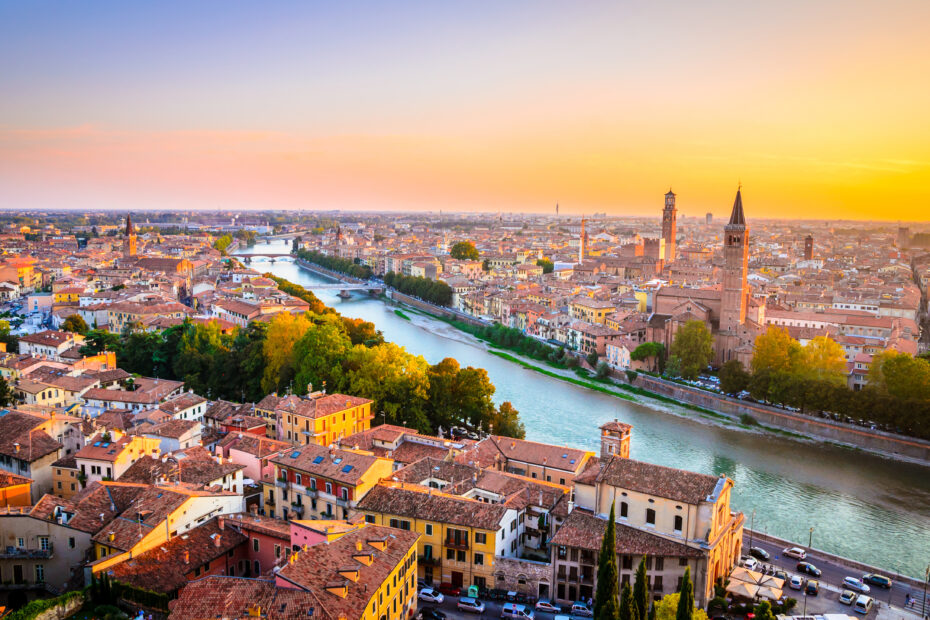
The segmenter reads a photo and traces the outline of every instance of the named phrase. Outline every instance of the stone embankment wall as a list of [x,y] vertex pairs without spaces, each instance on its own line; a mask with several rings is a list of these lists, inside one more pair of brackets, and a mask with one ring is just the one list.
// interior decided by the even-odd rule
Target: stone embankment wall
[[853,446],[889,457],[930,465],[930,442],[832,421],[810,415],[804,415],[785,410],[747,402],[641,374],[634,380],[634,385],[658,394],[733,416],[749,415],[762,425],[791,431],[814,438]]
[[309,262],[302,259],[296,259],[295,262],[304,268],[315,273],[340,281],[348,283],[364,284],[364,281],[358,279],[345,274],[327,269],[314,263]]
[[478,319],[453,310],[432,304],[401,293],[395,290],[388,290],[388,296],[396,301],[434,315],[439,315],[473,325],[478,326],[483,326],[487,323]]

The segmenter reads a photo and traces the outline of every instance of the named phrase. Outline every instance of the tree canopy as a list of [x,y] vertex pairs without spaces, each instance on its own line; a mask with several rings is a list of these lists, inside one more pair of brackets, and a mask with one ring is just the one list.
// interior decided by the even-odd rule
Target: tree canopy
[[706,368],[713,358],[713,337],[702,320],[689,320],[677,330],[671,351],[681,360],[681,376],[686,379],[694,379]]
[[462,241],[454,244],[451,249],[450,256],[455,259],[462,260],[478,260],[480,255],[474,244],[469,241]]
[[61,326],[61,330],[81,334],[86,334],[88,330],[88,326],[85,320],[78,314],[71,314],[64,320]]

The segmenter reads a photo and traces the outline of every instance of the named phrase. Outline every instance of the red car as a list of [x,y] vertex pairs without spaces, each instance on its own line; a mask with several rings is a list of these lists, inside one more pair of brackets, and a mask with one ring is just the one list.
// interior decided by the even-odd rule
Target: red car
[[454,586],[450,583],[446,582],[447,583],[442,583],[437,587],[438,591],[445,595],[449,596],[453,596],[457,597],[461,595],[461,588]]

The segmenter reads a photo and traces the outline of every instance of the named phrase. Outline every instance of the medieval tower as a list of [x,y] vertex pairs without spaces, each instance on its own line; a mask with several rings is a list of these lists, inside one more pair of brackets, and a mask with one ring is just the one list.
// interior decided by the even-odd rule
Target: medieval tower
[[665,196],[665,203],[662,220],[662,238],[664,239],[665,255],[662,257],[667,264],[676,260],[677,213],[675,204],[676,196],[671,190]]
[[729,222],[724,229],[724,255],[725,263],[723,277],[723,289],[721,298],[720,331],[735,332],[745,323],[749,296],[749,290],[747,282],[748,266],[748,243],[749,229],[745,220],[741,196],[741,189],[738,189]]

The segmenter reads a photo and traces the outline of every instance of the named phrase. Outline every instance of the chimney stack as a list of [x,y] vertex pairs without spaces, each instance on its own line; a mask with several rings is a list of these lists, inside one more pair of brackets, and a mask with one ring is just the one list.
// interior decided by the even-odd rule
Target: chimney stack
[[222,537],[220,534],[216,534],[214,538],[215,546],[219,548],[220,546],[221,548],[221,541]]
[[224,529],[225,520],[223,516],[219,516],[217,519],[218,528],[221,530],[225,530]]
[[189,551],[185,550],[184,553],[184,562],[185,564],[189,564]]

